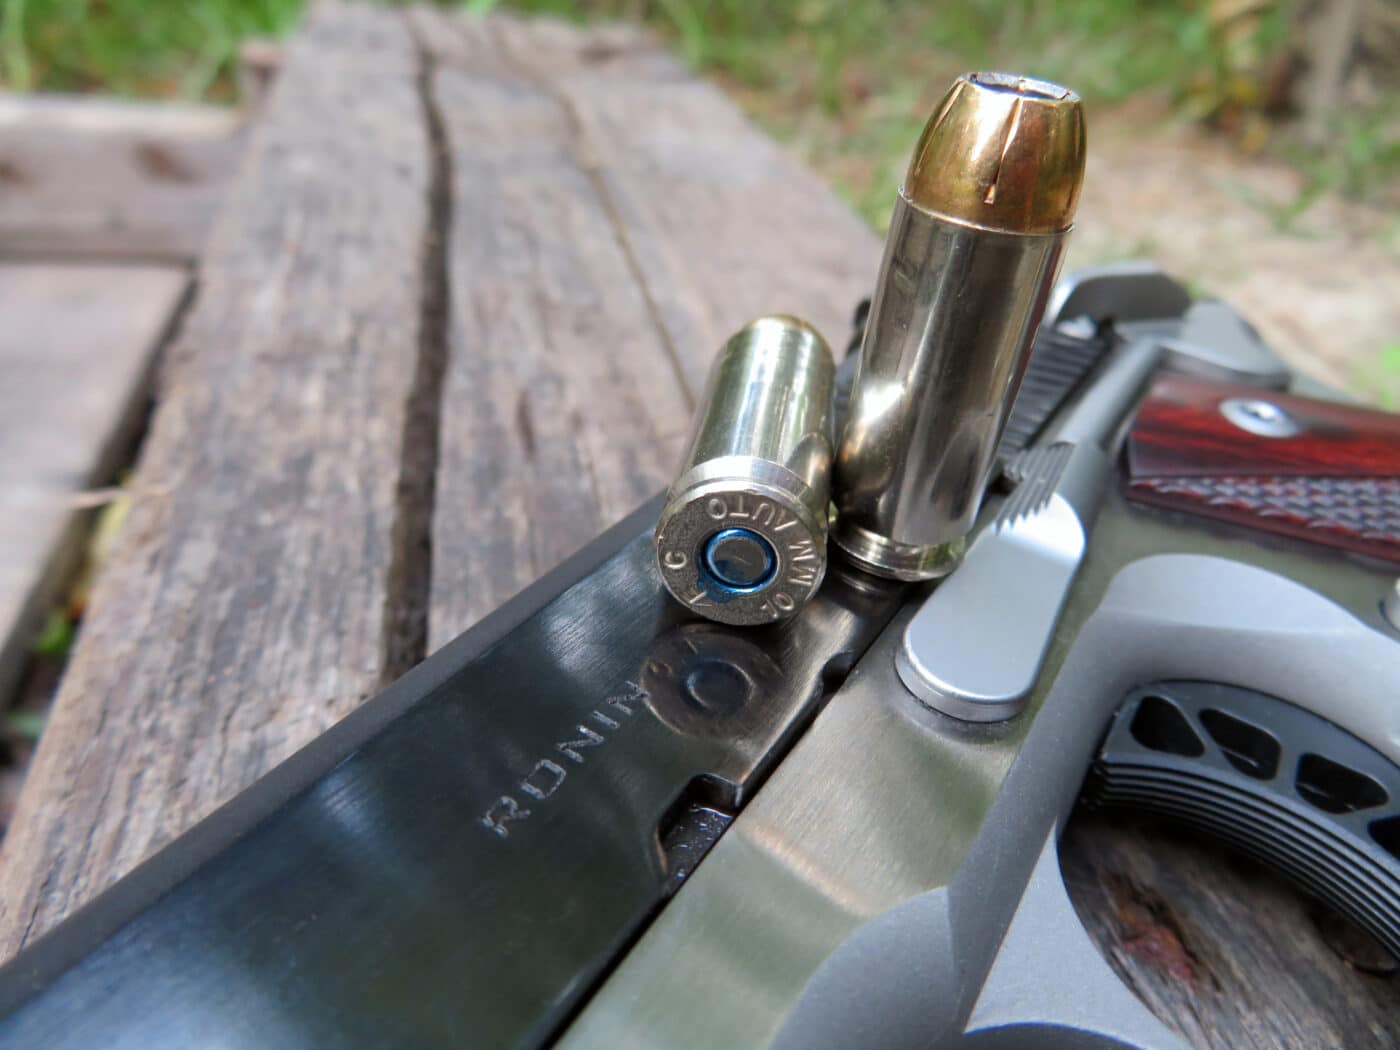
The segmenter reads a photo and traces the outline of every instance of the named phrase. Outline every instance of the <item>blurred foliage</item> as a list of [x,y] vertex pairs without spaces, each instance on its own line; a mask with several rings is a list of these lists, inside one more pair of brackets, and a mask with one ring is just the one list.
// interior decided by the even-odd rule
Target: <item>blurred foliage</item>
[[[796,143],[878,227],[886,219],[885,187],[898,178],[908,147],[935,96],[951,76],[966,68],[1005,68],[1071,83],[1091,104],[1130,106],[1132,121],[1208,121],[1249,151],[1269,148],[1291,160],[1308,178],[1302,194],[1273,217],[1285,228],[1322,193],[1335,190],[1360,196],[1392,185],[1400,174],[1396,107],[1387,104],[1339,115],[1326,148],[1298,146],[1296,136],[1275,133],[1296,71],[1298,12],[1332,0],[971,0],[937,3],[898,0],[446,0],[445,5],[480,12],[502,7],[575,19],[618,18],[646,22],[667,38],[691,65],[720,79],[768,129]],[[235,96],[238,47],[246,38],[279,35],[293,26],[305,0],[0,0],[0,82],[17,89],[102,90],[123,94],[228,101]]]
[[1400,98],[1391,97],[1373,107],[1357,111],[1345,111],[1335,115],[1326,148],[1292,137],[1284,137],[1277,152],[1307,175],[1307,184],[1293,206],[1299,214],[1325,193],[1335,191],[1353,197],[1365,197],[1388,192],[1391,199],[1396,199],[1397,182],[1400,176]]
[[[719,71],[753,88],[807,91],[831,113],[845,102],[854,76],[891,85],[914,73],[929,50],[956,58],[954,66],[1009,64],[1046,77],[1069,76],[1090,98],[1118,101],[1144,89],[1166,88],[1180,95],[1218,73],[1225,42],[1212,32],[1204,0],[974,0],[940,5],[886,0],[863,3],[822,0],[771,2],[739,0],[511,0],[460,0],[456,5],[479,11],[503,6],[572,18],[626,18],[648,22],[674,38],[686,60],[698,68]],[[239,41],[250,36],[281,34],[293,24],[303,0],[5,0],[0,27],[4,81],[15,89],[106,90],[127,94],[201,98],[227,95]],[[1274,3],[1246,40],[1267,42],[1279,35],[1287,4]]]
[[293,27],[303,5],[302,0],[0,0],[0,82],[14,90],[104,91],[127,95],[230,102],[235,95],[238,46],[249,37],[279,35]]
[[[1120,101],[1144,89],[1185,90],[1202,70],[1215,68],[1220,57],[1206,6],[1198,0],[976,0],[939,4],[898,2],[845,3],[840,0],[796,0],[790,3],[747,3],[742,0],[516,0],[508,6],[570,17],[627,17],[653,23],[677,39],[684,57],[697,67],[721,71],[753,87],[779,91],[804,86],[831,112],[846,99],[852,74],[890,86],[918,78],[920,62],[935,53],[956,66],[1012,66],[1029,74],[1072,79],[1081,92],[1097,100]],[[1279,5],[1267,28],[1272,33],[1286,20]]]
[[55,609],[50,612],[32,646],[32,650],[36,655],[61,658],[66,656],[75,638],[76,626],[66,609]]
[[1353,386],[1373,400],[1382,408],[1394,412],[1400,412],[1400,341],[1385,346],[1374,358],[1366,363],[1354,379]]
[[27,710],[14,710],[5,713],[0,724],[0,737],[9,742],[20,742],[30,745],[36,743],[41,736],[46,723],[46,714]]

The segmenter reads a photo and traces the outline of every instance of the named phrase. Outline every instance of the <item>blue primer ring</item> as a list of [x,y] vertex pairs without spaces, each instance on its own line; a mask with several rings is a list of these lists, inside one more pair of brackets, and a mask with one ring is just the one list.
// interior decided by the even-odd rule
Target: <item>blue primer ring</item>
[[[726,528],[716,533],[707,540],[702,550],[699,565],[703,582],[716,591],[729,596],[754,593],[766,587],[776,575],[777,556],[770,542],[761,535],[747,528]],[[735,540],[755,545],[761,557],[761,569],[756,573],[723,556],[722,548]]]

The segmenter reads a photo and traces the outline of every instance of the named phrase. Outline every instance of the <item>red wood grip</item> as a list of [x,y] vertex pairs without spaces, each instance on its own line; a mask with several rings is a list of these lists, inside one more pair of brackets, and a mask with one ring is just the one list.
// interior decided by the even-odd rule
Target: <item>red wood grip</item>
[[[1127,441],[1128,497],[1137,500],[1400,562],[1400,416],[1361,407],[1176,375],[1163,375],[1155,381],[1132,424]],[[1233,421],[1223,405],[1258,402],[1284,413],[1272,419],[1273,430],[1296,430],[1281,437],[1256,433]]]

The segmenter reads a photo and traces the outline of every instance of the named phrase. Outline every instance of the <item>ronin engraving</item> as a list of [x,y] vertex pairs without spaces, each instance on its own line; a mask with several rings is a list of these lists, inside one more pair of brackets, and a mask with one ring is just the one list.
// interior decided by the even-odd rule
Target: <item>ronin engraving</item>
[[[527,774],[517,782],[515,791],[537,803],[548,801],[565,785],[569,771],[566,766],[549,757],[543,757],[536,760]],[[611,695],[584,717],[609,732],[621,729],[625,720],[635,713],[635,705],[648,699],[647,690],[629,681],[621,690]],[[501,839],[509,838],[511,826],[529,818],[533,811],[522,804],[514,794],[505,794],[497,798],[478,820],[479,824]],[[578,766],[585,764],[589,748],[599,747],[608,740],[608,736],[580,722],[567,731],[567,735],[554,744],[552,751]]]
[[536,762],[530,773],[520,781],[520,790],[534,799],[542,801],[552,796],[563,783],[567,775],[563,767],[548,759],[543,759]]
[[602,735],[581,724],[576,727],[576,731],[582,735],[578,739],[561,742],[555,745],[556,749],[577,764],[582,764],[584,760],[581,749],[601,745],[605,739]]

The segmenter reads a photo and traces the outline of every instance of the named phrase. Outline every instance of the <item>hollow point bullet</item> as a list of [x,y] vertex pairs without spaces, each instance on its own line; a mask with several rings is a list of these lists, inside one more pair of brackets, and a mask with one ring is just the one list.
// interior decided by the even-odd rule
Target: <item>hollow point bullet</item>
[[835,467],[833,486],[837,510],[831,539],[859,565],[881,576],[907,580],[935,578],[955,567],[982,499],[993,459],[1056,276],[1082,185],[1085,157],[1085,129],[1080,99],[1070,90],[1045,81],[999,73],[973,73],[958,78],[923,130],[896,202]]

